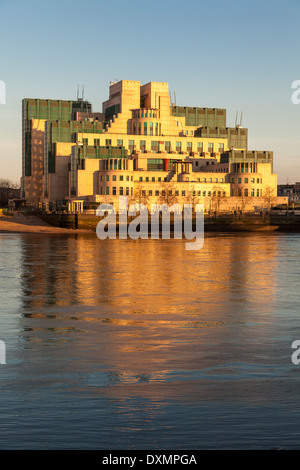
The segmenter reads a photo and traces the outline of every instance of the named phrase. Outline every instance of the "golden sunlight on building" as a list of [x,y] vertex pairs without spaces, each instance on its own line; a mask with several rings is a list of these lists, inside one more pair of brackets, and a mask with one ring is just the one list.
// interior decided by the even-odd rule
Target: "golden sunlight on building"
[[286,202],[285,198],[277,198],[277,175],[273,173],[273,151],[248,151],[248,130],[238,125],[231,128],[226,126],[226,109],[181,107],[171,102],[167,83],[151,82],[142,86],[139,81],[122,80],[110,84],[108,100],[103,103],[101,113],[94,113],[90,104],[85,101],[23,100],[23,160],[22,195],[31,204],[55,203],[64,204],[71,200],[83,200],[85,204],[112,203],[118,211],[119,196],[127,196],[129,204],[142,203],[149,207],[153,204],[176,203],[204,204],[206,210],[212,211],[242,209],[251,210]]

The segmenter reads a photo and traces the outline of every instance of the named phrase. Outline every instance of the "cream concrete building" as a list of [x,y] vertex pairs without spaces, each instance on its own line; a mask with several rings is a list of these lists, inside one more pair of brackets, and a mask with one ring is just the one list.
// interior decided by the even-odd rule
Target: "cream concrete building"
[[[33,111],[26,113],[26,104],[31,100],[25,100],[24,129],[31,129],[31,140],[38,132],[39,144],[35,147],[32,139],[29,158],[24,144],[23,165],[23,194],[31,203],[82,200],[87,204],[105,202],[113,203],[117,208],[119,196],[127,196],[129,203],[138,202],[148,205],[162,203],[204,203],[206,210],[227,210],[261,208],[267,204],[275,205],[284,201],[277,199],[277,175],[273,173],[273,153],[269,151],[248,151],[248,130],[240,126],[226,127],[226,109],[179,107],[171,101],[167,83],[151,82],[143,86],[139,81],[122,80],[116,83],[111,83],[109,89],[109,99],[102,104],[102,113],[93,113],[88,102],[54,102],[50,100],[43,104],[45,110],[42,116],[38,105],[31,99]],[[37,176],[32,174],[36,164],[38,168]]]

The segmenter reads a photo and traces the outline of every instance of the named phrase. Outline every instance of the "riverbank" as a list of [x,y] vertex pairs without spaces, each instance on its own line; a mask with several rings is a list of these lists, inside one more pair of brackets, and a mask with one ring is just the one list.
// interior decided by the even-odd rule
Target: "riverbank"
[[34,215],[24,215],[20,213],[14,213],[14,216],[4,216],[0,217],[0,233],[26,233],[49,234],[63,234],[90,233],[92,230],[84,229],[76,229],[53,226],[48,223],[40,218]]
[[[15,212],[13,216],[4,216],[0,217],[0,233],[25,233],[48,234],[74,234],[95,233],[100,218],[95,216],[67,214],[61,215],[57,214],[27,215]],[[272,214],[267,216],[253,215],[249,216],[237,217],[230,215],[225,216],[209,217],[205,216],[204,228],[205,232],[268,232],[300,232],[300,216],[284,216],[276,214]],[[174,230],[174,224],[171,216],[170,227],[171,235]],[[135,217],[129,217],[128,225]],[[151,224],[149,219],[149,233],[151,233]],[[195,220],[192,225],[195,232]],[[118,234],[118,222],[117,222],[116,230]]]

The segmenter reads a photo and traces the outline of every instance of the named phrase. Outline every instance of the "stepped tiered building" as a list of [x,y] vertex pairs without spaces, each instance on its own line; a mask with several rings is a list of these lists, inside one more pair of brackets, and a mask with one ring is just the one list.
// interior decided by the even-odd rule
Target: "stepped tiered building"
[[23,99],[23,161],[22,196],[32,205],[82,200],[86,203],[113,203],[117,206],[119,196],[128,196],[128,202],[142,202],[148,205],[165,202],[192,203],[204,203],[206,208],[224,210],[262,208],[266,202],[273,205],[283,202],[277,197],[277,175],[273,173],[273,151],[248,151],[248,130],[240,126],[226,127],[226,109],[181,107],[170,102],[168,83],[151,82],[142,86],[139,81],[124,80],[110,84],[108,100],[103,103],[101,113],[93,113],[91,104],[80,99],[76,101],[29,99]]

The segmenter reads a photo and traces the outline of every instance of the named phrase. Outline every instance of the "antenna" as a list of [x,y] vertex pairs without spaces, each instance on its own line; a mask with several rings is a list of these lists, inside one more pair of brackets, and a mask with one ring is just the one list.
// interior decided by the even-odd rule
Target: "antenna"
[[80,85],[78,85],[77,90],[77,100],[79,101],[83,101],[84,95],[84,85],[81,85],[82,90],[81,91],[81,97],[80,94]]
[[118,83],[119,80],[116,78],[111,81],[110,82],[110,86],[115,85],[113,84]]
[[235,127],[237,128],[241,127],[242,123],[243,110],[242,112],[241,110],[240,120],[238,124],[238,111],[236,112]]

